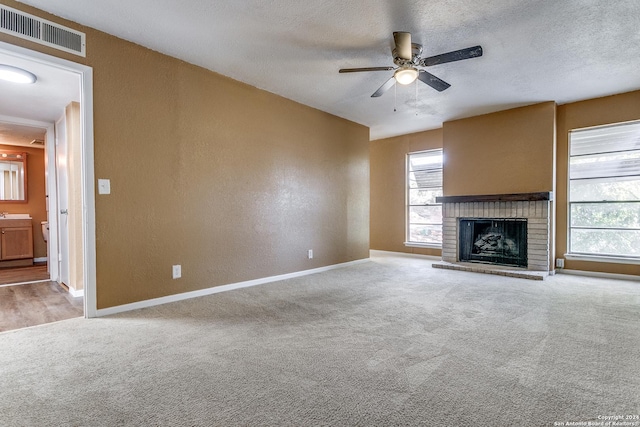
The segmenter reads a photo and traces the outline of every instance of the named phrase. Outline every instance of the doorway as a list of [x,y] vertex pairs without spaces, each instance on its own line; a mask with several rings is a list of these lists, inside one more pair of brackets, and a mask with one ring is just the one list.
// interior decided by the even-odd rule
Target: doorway
[[[56,194],[49,192],[56,188],[55,183],[60,181],[55,172],[47,175],[48,157],[57,158],[53,127],[48,124],[25,119],[0,116],[0,164],[5,168],[16,169],[12,157],[20,157],[19,173],[9,174],[9,179],[19,191],[0,192],[0,226],[2,230],[0,249],[0,332],[83,316],[83,298],[63,284],[68,283],[59,275],[60,267],[66,265],[67,256],[59,257],[58,245],[48,237],[49,218],[56,215]],[[3,177],[6,185],[7,172]],[[58,137],[64,137],[64,131]],[[58,239],[61,245],[64,239]]]
[[[83,312],[85,317],[95,317],[97,313],[95,293],[95,203],[93,170],[92,69],[86,66],[5,43],[0,42],[0,63],[11,65],[17,64],[41,70],[46,69],[76,80],[79,94],[77,101],[79,129],[76,145],[72,142],[66,149],[77,153],[77,174],[69,176],[70,184],[79,190],[74,211],[77,212],[75,241],[80,242],[76,261],[73,266],[80,266],[76,272],[82,283],[81,289],[70,289],[76,296],[80,295],[84,296]],[[71,209],[60,209],[58,198],[59,193],[57,160],[55,155],[55,131],[54,124],[61,119],[50,116],[44,119],[33,114],[34,109],[40,114],[46,114],[46,108],[35,107],[35,103],[24,106],[25,102],[16,102],[21,95],[7,93],[0,102],[0,117],[9,117],[41,126],[45,124],[47,131],[46,143],[54,145],[54,150],[47,149],[46,161],[47,189],[46,203],[48,211],[49,234],[47,244],[47,255],[49,263],[50,277],[56,283],[61,282],[62,262],[69,263],[69,256],[66,260],[59,256],[61,242],[70,234],[63,230],[64,236],[60,233],[61,216],[66,215],[63,211]],[[59,105],[51,107],[57,109],[58,114],[64,114]],[[65,91],[59,90],[56,97]]]

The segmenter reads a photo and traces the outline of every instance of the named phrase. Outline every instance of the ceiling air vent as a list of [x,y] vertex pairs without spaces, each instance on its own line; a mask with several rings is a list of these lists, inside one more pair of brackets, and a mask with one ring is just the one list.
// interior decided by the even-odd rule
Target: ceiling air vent
[[85,34],[52,22],[0,4],[0,32],[36,42],[37,43],[85,57]]

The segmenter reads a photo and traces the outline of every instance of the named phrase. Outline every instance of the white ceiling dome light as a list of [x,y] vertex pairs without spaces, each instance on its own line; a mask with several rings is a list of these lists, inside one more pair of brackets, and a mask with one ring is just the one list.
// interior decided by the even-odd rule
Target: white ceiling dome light
[[419,72],[416,68],[409,66],[404,66],[395,71],[394,76],[396,80],[399,84],[406,85],[412,83],[417,79]]
[[16,67],[4,64],[0,64],[0,79],[3,80],[15,83],[27,84],[31,84],[37,82],[37,77],[32,73],[26,70]]

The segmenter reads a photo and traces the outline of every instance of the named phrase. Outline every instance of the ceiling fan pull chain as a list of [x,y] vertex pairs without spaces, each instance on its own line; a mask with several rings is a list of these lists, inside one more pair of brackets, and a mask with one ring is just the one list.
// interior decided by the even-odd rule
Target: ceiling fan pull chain
[[418,115],[418,79],[415,80],[417,81],[413,82],[413,84],[416,88],[416,118]]
[[394,84],[394,110],[392,111],[396,112],[397,110],[397,84]]

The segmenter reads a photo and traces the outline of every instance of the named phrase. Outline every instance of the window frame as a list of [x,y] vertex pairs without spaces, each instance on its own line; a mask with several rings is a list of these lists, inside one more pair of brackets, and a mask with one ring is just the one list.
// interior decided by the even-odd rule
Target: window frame
[[577,251],[572,248],[572,230],[640,231],[638,227],[610,225],[612,226],[604,226],[596,224],[584,225],[573,225],[572,215],[574,206],[585,205],[605,205],[613,206],[617,204],[635,204],[640,205],[640,200],[623,199],[589,200],[572,200],[572,183],[588,181],[604,183],[609,182],[617,183],[633,178],[640,180],[640,174],[618,176],[611,173],[598,177],[580,177],[572,178],[572,159],[583,158],[590,156],[603,156],[615,154],[636,154],[639,150],[634,148],[628,149],[617,147],[611,150],[583,152],[572,155],[572,142],[574,135],[581,132],[632,125],[640,126],[640,121],[629,121],[586,128],[574,129],[569,132],[568,139],[567,164],[567,251],[566,258],[571,259],[589,261],[640,264],[640,254],[636,255],[625,253],[600,253]]
[[[411,223],[411,208],[425,206],[432,207],[439,206],[441,211],[441,218],[439,223],[430,223],[424,225],[439,225],[441,231],[443,226],[442,215],[442,203],[430,203],[414,205],[411,204],[411,156],[422,155],[429,153],[439,153],[441,158],[440,167],[434,168],[434,172],[439,170],[442,177],[444,165],[444,152],[442,148],[437,148],[406,153],[405,166],[405,240],[404,245],[408,247],[417,247],[442,249],[442,238],[439,243],[433,242],[421,242],[411,241],[411,225],[416,223]],[[442,179],[439,186],[435,187],[423,187],[433,189],[442,191],[443,187]]]

